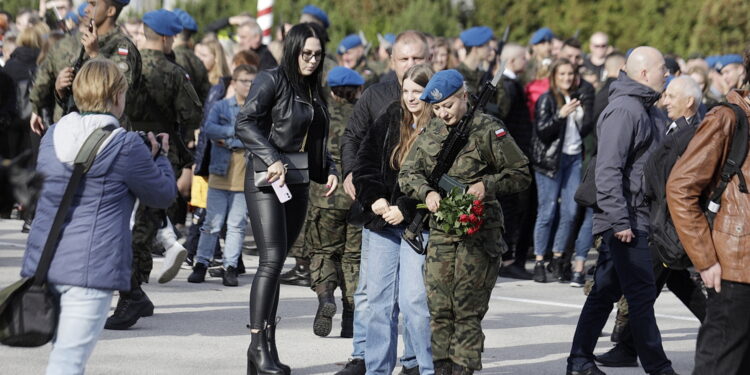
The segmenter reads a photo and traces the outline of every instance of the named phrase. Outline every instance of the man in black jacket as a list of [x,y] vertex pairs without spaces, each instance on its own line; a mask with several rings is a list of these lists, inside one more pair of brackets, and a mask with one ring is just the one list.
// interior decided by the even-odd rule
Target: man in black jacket
[[616,52],[607,56],[604,64],[604,68],[606,75],[606,79],[603,84],[601,89],[597,93],[594,102],[594,118],[597,119],[608,103],[609,93],[610,86],[612,82],[616,81],[620,71],[625,66],[625,56],[620,53]]
[[[357,169],[356,160],[360,145],[372,124],[388,107],[391,103],[400,99],[401,92],[400,81],[407,70],[416,64],[429,63],[430,51],[425,35],[417,31],[405,31],[398,35],[392,49],[391,62],[394,74],[387,74],[377,83],[366,89],[355,106],[354,111],[348,122],[341,147],[343,164],[344,188],[352,199],[356,199],[356,190],[352,181],[352,172]],[[369,312],[366,294],[366,276],[368,230],[364,229],[362,237],[362,244],[359,284],[354,296],[355,307],[353,351],[350,362],[337,375],[365,374],[364,351],[366,338],[365,333]],[[401,359],[406,374],[418,373],[416,358],[411,347],[408,332],[405,328],[404,333],[405,348],[404,355]]]

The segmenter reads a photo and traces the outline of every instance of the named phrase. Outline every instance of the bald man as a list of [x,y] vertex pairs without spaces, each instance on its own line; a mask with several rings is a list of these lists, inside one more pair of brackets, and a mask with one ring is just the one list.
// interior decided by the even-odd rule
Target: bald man
[[596,32],[591,37],[589,41],[589,48],[590,52],[587,56],[584,62],[584,67],[588,70],[596,74],[597,81],[603,81],[606,77],[604,70],[605,61],[610,48],[608,35],[603,32]]
[[607,76],[601,88],[596,94],[594,102],[594,118],[597,119],[609,102],[609,89],[611,84],[616,81],[622,69],[624,68],[626,59],[623,54],[615,52],[607,56],[604,65],[604,74]]
[[653,306],[656,296],[656,291],[651,251],[649,247],[649,211],[643,197],[643,168],[646,161],[662,140],[667,119],[653,104],[660,98],[667,74],[663,56],[657,49],[650,47],[638,47],[632,52],[625,65],[625,70],[611,86],[609,103],[599,118],[597,125],[598,151],[595,169],[596,200],[599,209],[593,216],[593,233],[602,237],[595,277],[596,281],[581,312],[567,364],[567,375],[600,375],[605,374],[595,365],[593,351],[615,302],[624,294],[629,304],[631,328],[637,352],[644,370],[650,374],[675,374],[663,350],[661,337],[654,315]]

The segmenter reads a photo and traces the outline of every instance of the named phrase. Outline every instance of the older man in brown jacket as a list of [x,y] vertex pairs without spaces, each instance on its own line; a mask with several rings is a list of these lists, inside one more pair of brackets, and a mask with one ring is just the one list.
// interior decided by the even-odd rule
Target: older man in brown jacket
[[[717,185],[722,167],[728,155],[736,128],[736,116],[733,110],[725,106],[717,106],[707,114],[682,157],[675,164],[667,184],[667,198],[671,216],[681,241],[695,267],[699,271],[708,291],[706,318],[700,329],[695,357],[694,374],[712,375],[750,374],[750,195],[740,192],[737,175],[732,179],[722,196],[720,209],[715,218],[712,231],[701,207],[700,199]],[[750,118],[750,91],[732,91],[727,96],[727,101],[740,106]],[[746,158],[741,168],[744,176],[750,176],[750,158]],[[748,64],[747,53],[744,64]]]

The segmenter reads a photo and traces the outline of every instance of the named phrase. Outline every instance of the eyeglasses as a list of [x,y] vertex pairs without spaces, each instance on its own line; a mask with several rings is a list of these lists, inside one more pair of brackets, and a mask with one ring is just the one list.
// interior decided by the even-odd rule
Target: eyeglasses
[[252,79],[248,79],[240,80],[235,79],[232,81],[240,83],[246,86],[252,85],[253,81]]
[[314,56],[316,61],[320,61],[322,57],[322,51],[313,52],[308,50],[303,50],[301,53],[301,58],[306,62],[310,62]]
[[609,46],[606,44],[592,44],[591,47],[594,48],[606,48]]

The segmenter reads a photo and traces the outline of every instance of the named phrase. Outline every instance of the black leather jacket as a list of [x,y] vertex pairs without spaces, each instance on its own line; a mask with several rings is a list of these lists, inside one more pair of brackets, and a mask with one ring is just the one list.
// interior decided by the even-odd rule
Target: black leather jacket
[[[313,105],[296,93],[280,67],[260,72],[254,81],[244,105],[237,116],[235,133],[249,151],[268,165],[278,161],[281,153],[291,153],[300,151],[314,117]],[[321,150],[319,155],[309,155],[310,180],[324,184],[328,175],[337,175],[335,164],[326,147],[329,127],[329,115],[323,100],[313,91],[315,105],[320,105],[325,118],[323,126],[323,136],[308,136],[306,150]]]
[[[557,105],[553,94],[549,91],[540,97],[536,103],[535,109],[536,113],[532,136],[532,165],[536,171],[553,178],[559,167],[559,162],[567,126],[567,119],[559,117]],[[584,119],[578,126],[578,130],[582,139],[592,131],[594,122],[592,118],[593,102],[594,97],[586,91],[579,91],[580,99],[584,109]]]

